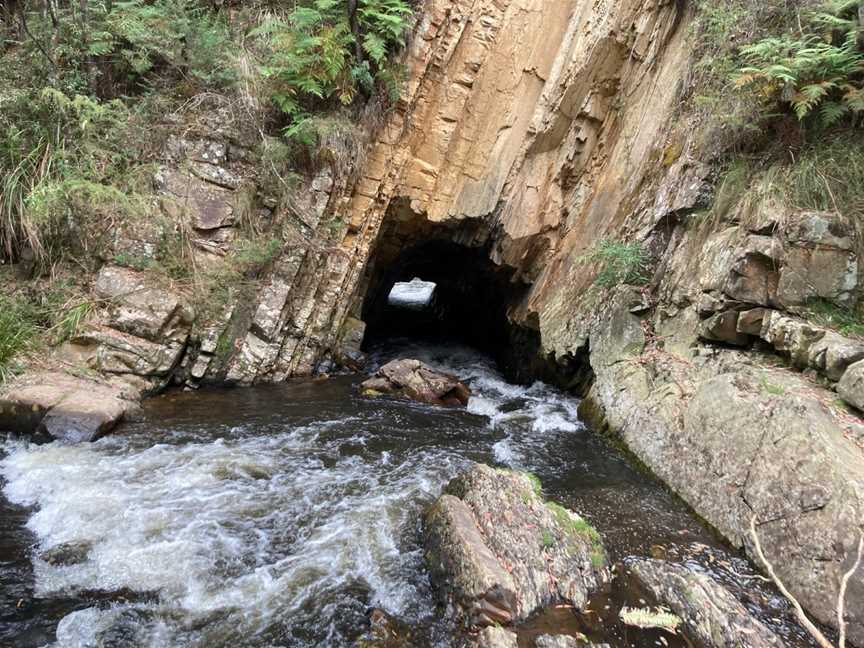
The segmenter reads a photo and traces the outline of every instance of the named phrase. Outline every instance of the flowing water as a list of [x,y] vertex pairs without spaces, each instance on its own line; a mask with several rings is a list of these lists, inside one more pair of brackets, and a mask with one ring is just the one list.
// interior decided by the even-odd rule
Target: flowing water
[[[436,408],[397,400],[367,400],[358,395],[358,377],[268,387],[169,394],[146,402],[142,419],[91,445],[37,445],[14,439],[5,440],[0,468],[4,495],[0,541],[0,645],[20,648],[170,647],[179,648],[350,646],[368,630],[369,610],[378,607],[412,630],[412,646],[453,646],[451,629],[439,614],[423,563],[420,515],[449,479],[474,461],[530,470],[541,478],[546,496],[579,511],[599,528],[613,559],[658,553],[709,571],[736,588],[743,601],[795,645],[805,645],[780,599],[757,585],[746,562],[728,552],[665,490],[584,428],[576,414],[577,401],[542,384],[525,387],[506,383],[487,359],[461,347],[390,347],[375,355],[379,363],[391,357],[416,357],[462,376],[475,392],[466,411]],[[620,588],[596,596],[590,614],[579,616],[566,609],[553,610],[522,628],[521,643],[542,632],[583,632],[617,646],[687,645],[672,635],[629,630],[613,622],[622,603],[640,604]],[[71,558],[48,560],[50,549],[74,547]]]

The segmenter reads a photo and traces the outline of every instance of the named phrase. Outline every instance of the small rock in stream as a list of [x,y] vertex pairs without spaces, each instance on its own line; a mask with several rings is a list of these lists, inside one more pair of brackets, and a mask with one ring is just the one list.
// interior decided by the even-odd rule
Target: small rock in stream
[[609,648],[609,644],[588,644],[580,641],[574,637],[567,635],[542,635],[535,640],[534,648]]
[[433,405],[466,406],[470,397],[470,390],[454,376],[436,370],[417,360],[409,359],[402,359],[390,362],[379,369],[374,376],[361,384],[362,394],[369,396],[391,394]]
[[690,639],[707,648],[737,648],[744,645],[750,648],[777,648],[784,645],[780,638],[747,611],[745,607],[724,587],[706,575],[697,573],[684,566],[653,559],[637,559],[627,563],[628,568],[638,581],[663,605],[667,607],[683,620],[683,629]]
[[70,542],[54,546],[41,552],[39,556],[40,559],[54,566],[70,566],[82,563],[86,561],[93,546],[88,542]]
[[447,605],[468,628],[516,624],[547,607],[559,603],[567,603],[579,609],[584,606],[590,593],[608,579],[607,559],[597,532],[579,516],[556,504],[543,502],[536,482],[526,474],[476,465],[453,480],[425,515],[426,556],[434,581]]

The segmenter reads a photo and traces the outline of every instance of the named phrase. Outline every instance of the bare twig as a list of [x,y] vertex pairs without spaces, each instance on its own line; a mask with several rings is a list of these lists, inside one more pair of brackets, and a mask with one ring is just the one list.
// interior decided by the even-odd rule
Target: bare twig
[[798,620],[801,624],[816,641],[821,648],[835,648],[833,645],[815,625],[810,620],[807,616],[798,600],[791,594],[776,574],[772,565],[768,561],[764,555],[756,529],[756,513],[751,517],[750,524],[750,534],[755,546],[756,553],[774,583],[783,595],[794,607]]
[[845,599],[848,582],[861,565],[862,559],[862,555],[864,555],[864,532],[862,532],[858,544],[856,561],[848,572],[842,578],[840,592],[838,597],[837,614],[839,633],[839,648],[845,648],[846,644],[846,632],[847,624],[845,620]]

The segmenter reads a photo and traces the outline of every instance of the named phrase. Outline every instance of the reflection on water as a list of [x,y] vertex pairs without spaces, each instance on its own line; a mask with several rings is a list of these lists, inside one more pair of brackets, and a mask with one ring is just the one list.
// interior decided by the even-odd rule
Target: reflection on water
[[[360,398],[354,377],[242,390],[168,394],[145,404],[145,419],[93,444],[33,446],[18,440],[6,441],[0,471],[4,480],[4,529],[0,534],[0,579],[4,599],[0,641],[25,648],[54,643],[59,648],[102,646],[194,647],[349,646],[366,630],[369,608],[381,608],[416,629],[418,646],[450,646],[450,629],[438,616],[423,562],[419,522],[422,509],[438,495],[443,485],[473,460],[531,470],[541,477],[547,495],[581,512],[600,529],[614,558],[663,550],[672,558],[686,559],[737,582],[748,565],[728,555],[680,504],[591,434],[576,419],[576,401],[541,384],[526,387],[507,384],[484,357],[457,347],[390,348],[380,351],[376,359],[413,356],[460,375],[475,391],[467,411],[439,409],[407,402]],[[69,543],[85,549],[71,565],[45,562],[42,552]],[[658,638],[607,629],[606,640],[617,646],[653,646]],[[584,630],[584,620],[570,615],[550,622],[562,630]],[[624,595],[606,594],[604,624],[614,617]]]

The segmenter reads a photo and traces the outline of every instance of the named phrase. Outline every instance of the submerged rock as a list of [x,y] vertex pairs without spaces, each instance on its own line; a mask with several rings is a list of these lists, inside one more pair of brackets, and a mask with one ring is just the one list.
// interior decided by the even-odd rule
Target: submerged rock
[[701,646],[708,648],[736,648],[740,646],[751,648],[765,648],[780,647],[784,645],[778,636],[751,615],[741,603],[724,587],[706,575],[699,574],[683,566],[652,559],[639,559],[628,563],[629,569],[639,582],[663,605],[669,608],[682,619],[685,632]]
[[379,369],[373,377],[361,384],[361,388],[364,394],[373,396],[383,394],[393,394],[421,402],[438,405],[466,406],[470,397],[470,390],[454,376],[435,370],[419,361],[411,359],[403,359],[390,362]]
[[609,648],[609,644],[591,644],[580,642],[577,638],[566,635],[543,635],[537,637],[534,644],[535,648]]
[[607,579],[606,557],[597,532],[580,517],[564,508],[542,500],[535,482],[525,474],[493,469],[484,465],[477,465],[453,480],[425,515],[426,556],[434,580],[447,604],[469,628],[519,623],[545,607],[564,602],[580,608],[586,604],[589,593]]
[[70,542],[58,545],[42,551],[39,555],[40,559],[54,566],[69,566],[79,564],[86,561],[93,546],[88,542]]

